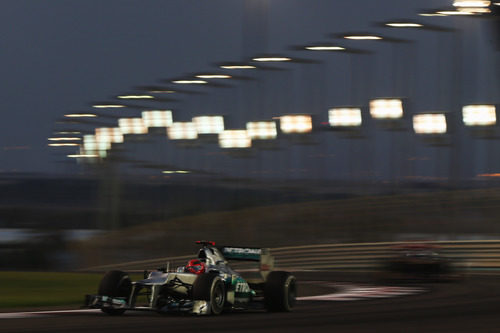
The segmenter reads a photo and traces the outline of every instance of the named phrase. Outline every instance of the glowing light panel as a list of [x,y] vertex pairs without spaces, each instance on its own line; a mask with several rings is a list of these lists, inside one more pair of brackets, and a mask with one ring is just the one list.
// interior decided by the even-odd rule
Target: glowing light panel
[[192,122],[174,122],[167,130],[167,134],[170,140],[194,140],[198,138],[198,133],[195,124]]
[[287,134],[294,133],[308,133],[312,131],[312,117],[309,115],[286,115],[280,117],[280,128],[282,132]]
[[438,114],[432,113],[434,114],[419,114],[413,116],[413,127],[416,134],[445,134],[447,131],[447,127],[446,118],[444,114]]
[[462,12],[468,14],[486,14],[491,13],[491,10],[488,8],[474,7],[476,8],[470,7],[462,7],[457,9],[459,10],[457,11]]
[[376,99],[370,101],[370,114],[373,118],[378,119],[398,119],[403,117],[403,105],[402,100],[398,99]]
[[469,105],[463,107],[462,112],[463,117],[463,121],[466,126],[491,126],[496,124],[496,107],[493,105]]
[[110,142],[102,141],[98,141],[95,135],[84,135],[83,141],[84,143],[82,148],[83,154],[87,155],[97,155],[103,158],[107,156],[107,150],[111,148],[111,144]]
[[418,23],[414,23],[408,22],[407,23],[401,22],[396,23],[396,22],[394,23],[386,23],[386,26],[400,28],[418,28],[423,27],[423,25]]
[[170,110],[152,110],[148,111],[142,111],[142,118],[146,127],[150,128],[151,127],[167,127],[171,126],[173,122],[172,111]]
[[417,15],[420,15],[418,16],[429,17],[442,17],[447,16],[443,14],[433,13],[421,13]]
[[124,95],[120,96],[116,96],[120,99],[153,99],[156,97],[149,95]]
[[357,108],[333,108],[329,110],[329,122],[330,126],[335,127],[358,127],[362,125],[362,120],[361,109]]
[[164,174],[187,174],[191,173],[190,171],[184,170],[165,170],[161,172]]
[[120,128],[96,128],[95,131],[95,137],[98,142],[111,143],[123,143],[124,141],[123,134]]
[[246,130],[226,130],[219,134],[219,146],[222,148],[250,148],[252,143],[251,144],[251,139]]
[[382,40],[383,38],[379,36],[373,35],[348,35],[344,36],[345,39],[356,40]]
[[200,116],[192,118],[192,120],[196,127],[198,134],[218,134],[224,131],[224,120],[223,116]]
[[175,80],[177,81],[172,81],[172,83],[177,84],[206,84],[209,82],[202,80]]
[[65,114],[64,117],[73,118],[78,118],[93,117],[97,117],[97,115],[96,114],[84,113],[80,113],[76,114]]
[[96,154],[70,154],[72,155],[67,155],[67,157],[72,158],[97,158],[100,156]]
[[259,121],[257,122],[248,122],[246,126],[249,137],[253,140],[272,140],[277,138],[277,129],[275,121]]
[[312,51],[342,51],[346,49],[344,47],[336,46],[308,46],[304,48]]
[[455,11],[439,11],[435,14],[439,14],[445,16],[450,16],[473,15],[474,13],[467,11],[462,11],[459,10]]
[[52,144],[48,144],[48,146],[55,147],[62,147],[75,146],[79,146],[79,144],[77,143],[50,143]]
[[200,75],[196,75],[197,78],[204,79],[229,79],[233,77],[229,75],[211,74],[202,74]]
[[53,138],[48,138],[49,141],[79,141],[83,140],[79,137],[51,137]]
[[253,61],[262,62],[283,62],[290,61],[293,59],[286,57],[258,57],[252,59]]
[[97,108],[101,109],[108,108],[123,108],[127,107],[125,105],[113,104],[99,104],[97,105],[93,105],[93,108]]
[[124,134],[147,134],[148,132],[148,128],[145,124],[143,119],[141,118],[120,118],[118,121],[119,127],[123,135]]
[[222,65],[221,68],[226,69],[256,69],[257,67],[249,65]]
[[491,5],[491,1],[479,0],[455,0],[453,4],[454,7],[474,7],[478,8],[483,7],[488,7]]

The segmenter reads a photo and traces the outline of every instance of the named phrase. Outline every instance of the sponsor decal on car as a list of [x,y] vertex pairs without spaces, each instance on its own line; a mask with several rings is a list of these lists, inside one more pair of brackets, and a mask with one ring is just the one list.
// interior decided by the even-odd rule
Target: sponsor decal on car
[[239,259],[256,260],[260,260],[260,257],[262,253],[262,249],[258,248],[249,248],[229,247],[225,247],[223,248],[222,249],[223,255],[229,259]]

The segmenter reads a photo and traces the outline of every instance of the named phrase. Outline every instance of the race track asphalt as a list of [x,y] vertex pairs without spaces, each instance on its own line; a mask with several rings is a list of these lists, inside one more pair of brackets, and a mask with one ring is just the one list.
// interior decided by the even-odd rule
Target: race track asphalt
[[[123,316],[113,317],[97,312],[84,312],[43,315],[14,319],[0,319],[0,332],[166,332],[360,332],[500,332],[500,277],[475,275],[471,276],[460,282],[446,283],[427,283],[416,286],[426,291],[412,295],[392,297],[380,297],[376,296],[355,300],[299,301],[292,313],[269,313],[262,311],[235,313],[227,313],[214,317],[201,317],[186,315],[164,315],[148,312],[128,312]],[[299,280],[300,296],[325,294],[339,292],[329,283],[353,283],[363,285],[370,282],[366,275],[349,276],[323,272],[297,273]]]

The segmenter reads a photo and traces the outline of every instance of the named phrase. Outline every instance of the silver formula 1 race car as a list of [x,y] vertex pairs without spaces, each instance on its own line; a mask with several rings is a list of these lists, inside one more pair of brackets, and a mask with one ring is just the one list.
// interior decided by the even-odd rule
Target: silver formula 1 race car
[[[274,259],[270,254],[268,249],[228,246],[216,247],[214,242],[198,241],[202,246],[198,253],[197,258],[192,260],[185,266],[178,267],[174,273],[164,269],[149,272],[145,272],[143,280],[132,282],[127,273],[115,270],[105,274],[100,283],[97,295],[86,295],[84,306],[88,308],[97,308],[110,315],[121,315],[127,310],[151,310],[163,313],[182,312],[203,315],[217,315],[225,311],[252,309],[266,309],[270,311],[290,311],[294,305],[296,294],[296,278],[288,272],[282,271],[273,271]],[[242,260],[259,262],[258,276],[252,279],[245,279],[228,265],[228,260]]]

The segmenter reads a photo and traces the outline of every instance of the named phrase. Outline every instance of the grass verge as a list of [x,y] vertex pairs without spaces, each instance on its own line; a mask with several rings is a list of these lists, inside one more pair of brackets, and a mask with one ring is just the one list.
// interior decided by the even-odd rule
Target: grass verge
[[0,272],[0,309],[23,308],[31,308],[55,306],[77,306],[83,304],[84,296],[86,294],[96,293],[102,274],[63,273],[43,272]]

